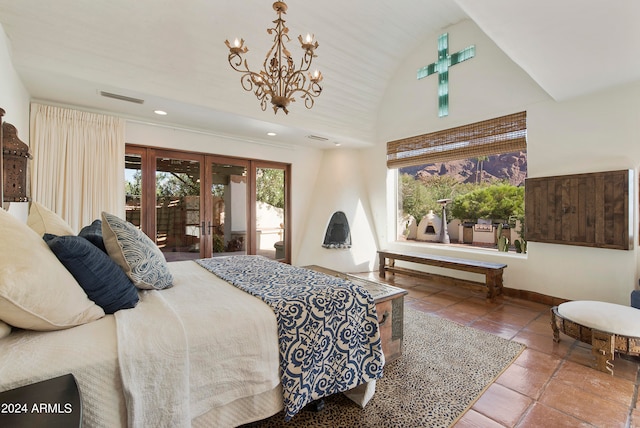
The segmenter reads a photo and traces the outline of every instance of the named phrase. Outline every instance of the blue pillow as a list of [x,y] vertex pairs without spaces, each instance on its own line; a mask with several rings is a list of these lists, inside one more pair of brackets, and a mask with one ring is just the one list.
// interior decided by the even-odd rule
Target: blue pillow
[[104,252],[107,253],[107,251],[104,244],[102,232],[102,223],[100,219],[96,219],[90,225],[83,227],[78,235],[79,236],[83,237]]
[[121,309],[134,308],[139,299],[137,289],[121,268],[104,252],[100,250],[86,239],[79,236],[58,236],[46,233],[43,238],[56,256],[77,281],[90,299],[103,309],[105,313],[111,314]]

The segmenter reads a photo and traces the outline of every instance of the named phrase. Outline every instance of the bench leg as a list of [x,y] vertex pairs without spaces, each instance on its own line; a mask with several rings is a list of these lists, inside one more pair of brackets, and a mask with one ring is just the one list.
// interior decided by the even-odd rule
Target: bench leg
[[[389,267],[393,268],[395,265],[395,259],[389,258],[389,261],[387,265],[386,259],[387,259],[384,255],[379,255],[379,276],[384,279],[386,276],[386,268]],[[391,271],[391,274],[394,275],[394,271]]]
[[487,300],[493,301],[495,299],[496,293],[496,278],[495,273],[491,272],[487,272],[485,276],[486,276],[486,281],[485,281],[487,288]]
[[498,271],[490,271],[485,274],[487,290],[487,300],[494,301],[495,297],[502,294],[503,290],[502,270]]
[[502,269],[495,273],[496,277],[496,289],[497,295],[502,295],[503,293],[503,271]]

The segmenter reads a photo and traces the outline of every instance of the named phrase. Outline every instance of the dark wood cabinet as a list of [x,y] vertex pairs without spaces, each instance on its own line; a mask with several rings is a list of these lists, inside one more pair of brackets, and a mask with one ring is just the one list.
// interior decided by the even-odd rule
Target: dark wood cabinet
[[633,170],[619,170],[613,171],[526,179],[525,186],[526,238],[530,241],[627,250],[631,248],[632,234],[630,226],[631,210],[630,195],[633,188]]

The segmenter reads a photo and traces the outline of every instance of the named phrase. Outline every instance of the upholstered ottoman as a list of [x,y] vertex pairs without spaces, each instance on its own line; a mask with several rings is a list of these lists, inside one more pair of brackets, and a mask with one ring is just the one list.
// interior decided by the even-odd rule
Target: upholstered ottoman
[[551,323],[555,342],[559,342],[561,332],[571,337],[592,345],[592,352],[595,357],[595,368],[606,373],[613,374],[613,362],[615,352],[636,356],[640,355],[640,309],[610,303],[594,301],[573,301],[561,304],[551,309]]

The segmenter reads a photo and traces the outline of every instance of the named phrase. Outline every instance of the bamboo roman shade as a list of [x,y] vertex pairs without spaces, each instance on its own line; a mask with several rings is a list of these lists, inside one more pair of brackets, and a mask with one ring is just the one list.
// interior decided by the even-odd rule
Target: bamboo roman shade
[[526,150],[526,112],[521,112],[462,126],[394,141],[387,142],[387,168],[396,168],[484,156],[494,154],[515,152]]

